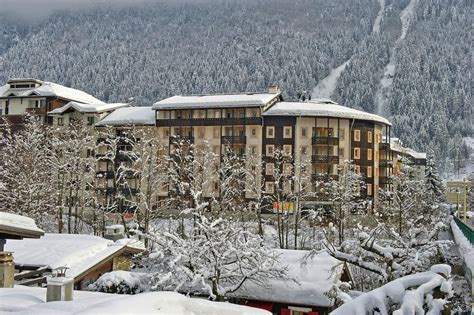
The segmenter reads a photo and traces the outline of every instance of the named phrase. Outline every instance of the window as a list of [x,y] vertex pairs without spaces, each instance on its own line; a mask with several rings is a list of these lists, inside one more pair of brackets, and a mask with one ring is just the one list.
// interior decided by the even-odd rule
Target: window
[[304,127],[302,128],[301,129],[301,137],[303,138],[307,138],[307,129],[308,128]]
[[220,134],[220,129],[219,127],[215,127],[213,130],[213,135],[214,139],[218,139]]
[[372,160],[372,149],[368,149],[367,152],[367,158],[368,160]]
[[345,140],[345,129],[339,129],[339,139],[341,140]]
[[256,118],[257,116],[257,112],[256,111],[252,111],[251,115],[252,115],[253,118]]
[[219,184],[216,182],[214,182],[214,191],[218,191],[219,188]]
[[360,166],[358,165],[354,165],[354,172],[358,174],[360,174]]
[[273,175],[274,173],[274,163],[266,163],[265,166],[265,175]]
[[266,156],[268,156],[273,157],[274,153],[274,145],[266,145]]
[[214,118],[220,118],[220,111],[219,110],[215,110],[214,113]]
[[370,131],[368,131],[368,141],[367,139],[368,143],[372,143],[372,132]]
[[274,194],[274,182],[266,182],[265,185],[265,189],[266,193],[272,194],[273,192]]
[[360,148],[354,148],[354,159],[360,159]]
[[372,176],[372,168],[373,167],[369,166],[367,168],[367,178],[371,178]]
[[257,135],[257,129],[256,128],[252,128],[251,131],[251,137],[256,137]]
[[63,117],[58,117],[57,119],[57,123],[59,126],[63,126],[64,122]]
[[284,138],[292,138],[292,127],[290,126],[284,126],[283,130],[283,134]]
[[256,154],[257,153],[257,149],[256,146],[250,146],[250,150],[251,154]]
[[93,125],[95,120],[95,118],[93,117],[89,117],[91,116],[87,117],[87,125]]
[[339,155],[340,157],[344,157],[345,155],[345,149],[343,148],[339,148]]
[[354,141],[360,141],[360,130],[354,130]]
[[291,175],[292,171],[292,164],[290,163],[284,163],[283,166],[283,174],[284,176],[288,176]]
[[269,138],[274,138],[275,136],[275,127],[273,126],[270,126],[266,127],[266,137]]
[[292,145],[283,145],[283,154],[286,156],[290,156],[292,153]]
[[370,195],[368,196],[372,195],[372,184],[367,184],[367,195]]
[[240,113],[239,111],[239,117],[241,118],[245,118],[245,111],[241,111]]

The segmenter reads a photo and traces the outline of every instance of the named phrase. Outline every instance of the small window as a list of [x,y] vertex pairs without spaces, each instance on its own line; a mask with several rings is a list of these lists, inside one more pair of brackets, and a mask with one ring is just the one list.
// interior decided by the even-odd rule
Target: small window
[[275,193],[274,192],[274,182],[266,182],[265,185],[265,189],[266,193],[271,194]]
[[274,145],[266,145],[266,156],[273,157],[274,155]]
[[275,127],[273,126],[270,126],[266,127],[266,137],[269,138],[274,138],[275,136]]
[[256,111],[252,111],[251,115],[252,115],[253,118],[256,118],[257,116],[257,112]]
[[369,161],[372,160],[372,149],[368,149],[367,152],[367,158]]
[[283,166],[283,175],[288,176],[292,174],[292,164],[290,163],[284,163]]
[[218,191],[219,187],[219,186],[218,182],[214,182],[214,191]]
[[373,167],[369,166],[367,168],[367,178],[372,178],[372,168]]
[[214,114],[214,118],[220,118],[220,111],[219,110],[215,110]]
[[354,141],[360,141],[360,130],[354,130]]
[[58,117],[57,119],[57,123],[59,126],[63,126],[64,122],[64,121],[63,117]]
[[304,127],[302,128],[301,129],[301,137],[303,138],[307,138],[307,129],[308,128]]
[[372,194],[372,184],[367,184],[367,195],[371,196]]
[[339,139],[341,140],[345,140],[345,129],[339,129]]
[[251,135],[252,137],[256,137],[257,135],[257,129],[256,128],[252,128],[251,131]]
[[290,126],[284,126],[283,131],[284,138],[292,138],[292,127]]
[[89,125],[93,125],[95,121],[95,118],[93,117],[87,117],[87,124]]
[[368,131],[368,141],[367,139],[368,143],[372,143],[372,136],[373,138],[372,133],[371,131]]
[[360,148],[354,148],[354,159],[360,159]]
[[292,145],[283,145],[283,154],[286,156],[291,156],[292,152]]
[[358,165],[354,165],[354,172],[358,174],[360,174],[360,166]]
[[273,175],[274,173],[274,163],[266,163],[265,166],[265,175]]

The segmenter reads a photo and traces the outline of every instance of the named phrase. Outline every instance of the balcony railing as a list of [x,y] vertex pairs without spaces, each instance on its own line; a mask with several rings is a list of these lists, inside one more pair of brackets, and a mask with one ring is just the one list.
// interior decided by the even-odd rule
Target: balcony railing
[[230,125],[262,125],[262,117],[245,117],[229,118],[223,117],[225,118],[193,118],[171,119],[156,119],[156,127],[171,126],[207,126]]
[[44,108],[36,108],[32,107],[34,108],[26,108],[26,113],[28,113],[34,115],[45,115],[46,113],[46,109]]
[[339,143],[339,138],[335,137],[316,136],[313,136],[312,139],[312,144],[315,145],[321,144],[322,145],[338,145]]
[[386,160],[382,159],[384,160],[379,160],[379,167],[384,168],[392,168],[393,166],[393,165],[392,161],[388,160]]
[[194,143],[194,137],[192,136],[176,135],[170,137],[170,144],[176,144],[174,145],[181,144]]
[[324,181],[326,182],[330,180],[331,179],[337,180],[338,179],[338,175],[322,174],[312,174],[311,176],[313,181]]
[[246,136],[244,135],[242,136],[222,136],[221,138],[221,142],[224,144],[246,144]]
[[339,163],[339,158],[338,156],[328,155],[312,155],[312,161],[313,163],[330,164],[335,164]]

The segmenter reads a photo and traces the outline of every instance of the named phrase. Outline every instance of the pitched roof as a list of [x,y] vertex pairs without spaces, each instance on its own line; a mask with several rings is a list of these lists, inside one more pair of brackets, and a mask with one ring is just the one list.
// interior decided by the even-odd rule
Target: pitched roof
[[378,122],[389,125],[392,125],[386,118],[373,114],[340,105],[332,101],[323,99],[321,100],[314,100],[306,102],[279,102],[275,104],[263,113],[263,116],[298,116],[323,117],[338,118],[355,119]]
[[[8,240],[5,246],[5,250],[14,252],[14,259],[16,264],[28,266],[47,266],[52,269],[64,266],[68,266],[67,276],[76,278],[99,263],[111,256],[127,248],[127,243],[117,243],[97,236],[78,234],[56,234],[48,233],[38,239]],[[130,251],[137,251],[135,247]]]
[[72,101],[61,107],[48,112],[49,115],[59,115],[64,113],[70,110],[75,110],[82,113],[99,113],[116,109],[129,106],[129,103],[81,103]]
[[155,116],[156,112],[150,107],[128,107],[124,108],[120,108],[114,111],[104,118],[97,123],[96,126],[129,126],[133,125],[137,126],[142,125],[155,125]]
[[0,97],[6,97],[12,95],[16,97],[25,97],[38,95],[39,96],[53,96],[62,98],[83,103],[94,103],[99,104],[103,103],[103,102],[89,94],[85,92],[75,89],[67,87],[54,83],[50,82],[31,79],[19,79],[17,80],[13,79],[8,82],[33,81],[42,85],[34,88],[18,88],[12,89],[9,84],[4,85],[0,87]]
[[205,95],[175,96],[156,102],[151,108],[157,110],[164,109],[178,109],[219,108],[244,107],[254,107],[263,106],[280,96],[280,93],[245,93],[241,94],[225,94]]
[[35,223],[34,219],[28,217],[10,213],[0,212],[0,234],[1,234],[15,238],[38,238],[44,234],[43,230],[39,229]]

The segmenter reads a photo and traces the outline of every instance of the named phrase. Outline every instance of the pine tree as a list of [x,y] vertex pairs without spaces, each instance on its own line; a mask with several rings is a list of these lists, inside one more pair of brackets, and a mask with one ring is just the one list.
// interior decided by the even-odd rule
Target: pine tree
[[425,172],[425,185],[428,192],[439,198],[443,195],[444,188],[438,172],[434,155],[431,151],[427,157]]

